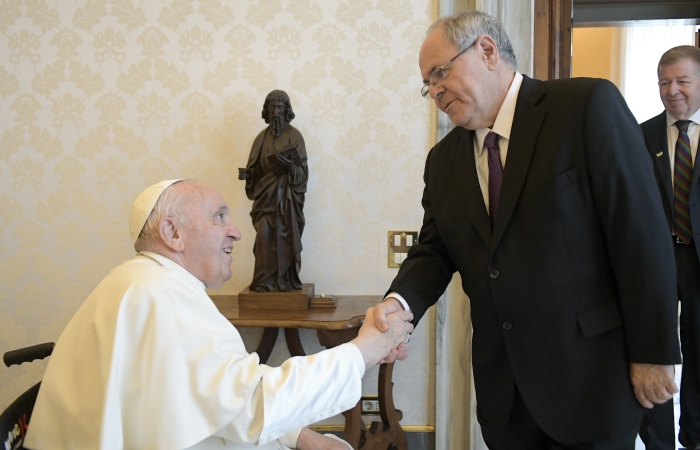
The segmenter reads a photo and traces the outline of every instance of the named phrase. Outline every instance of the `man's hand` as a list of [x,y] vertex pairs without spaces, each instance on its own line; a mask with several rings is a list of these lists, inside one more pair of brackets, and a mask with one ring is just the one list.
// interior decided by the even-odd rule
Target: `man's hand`
[[412,313],[403,310],[391,313],[385,317],[389,328],[386,332],[381,332],[376,325],[376,316],[379,305],[368,309],[363,324],[358,333],[358,337],[352,341],[360,350],[364,358],[366,370],[367,369],[381,362],[385,362],[391,354],[401,343],[406,341],[408,336],[413,330],[413,325],[410,323],[413,318]]
[[387,317],[391,313],[404,310],[402,305],[396,298],[390,297],[383,302],[375,306],[374,309],[376,310],[375,319],[375,324],[378,329],[383,332],[389,331],[390,326]]
[[[391,313],[404,310],[402,305],[397,299],[390,297],[383,302],[379,304],[375,307],[375,324],[380,331],[384,332],[388,331],[390,327],[387,317]],[[409,351],[409,344],[405,342],[401,342],[396,348],[392,349],[389,355],[379,363],[391,363],[398,359],[399,360],[404,360],[407,358]]]
[[352,450],[352,447],[346,442],[340,439],[323,435],[304,427],[299,435],[297,441],[296,448],[302,450]]
[[635,396],[641,405],[646,408],[652,408],[655,404],[661,404],[671,399],[674,394],[678,392],[678,388],[674,380],[674,365],[667,366],[637,363],[630,363],[630,376]]

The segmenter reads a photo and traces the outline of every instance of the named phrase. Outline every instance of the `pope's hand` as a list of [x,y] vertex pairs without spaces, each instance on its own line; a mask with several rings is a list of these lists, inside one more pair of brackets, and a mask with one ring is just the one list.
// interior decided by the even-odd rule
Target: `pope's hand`
[[379,305],[368,309],[362,326],[359,331],[357,338],[352,341],[360,350],[363,355],[365,363],[365,367],[368,368],[382,362],[386,362],[391,357],[392,351],[396,351],[400,344],[406,341],[409,335],[413,330],[413,326],[411,323],[413,317],[412,313],[402,310],[391,313],[385,316],[385,320],[389,327],[387,331],[383,332],[378,329],[376,325],[376,317]]
[[[375,323],[378,329],[384,332],[389,330],[390,326],[387,317],[391,313],[404,310],[400,302],[396,298],[390,297],[376,306]],[[409,351],[409,344],[406,342],[401,342],[396,348],[392,349],[390,353],[381,363],[391,363],[398,359],[399,360],[403,360],[407,358]]]
[[656,404],[664,403],[672,398],[674,394],[678,392],[678,388],[674,380],[674,365],[659,365],[636,363],[630,363],[630,376],[635,396],[641,405],[646,408],[651,408]]

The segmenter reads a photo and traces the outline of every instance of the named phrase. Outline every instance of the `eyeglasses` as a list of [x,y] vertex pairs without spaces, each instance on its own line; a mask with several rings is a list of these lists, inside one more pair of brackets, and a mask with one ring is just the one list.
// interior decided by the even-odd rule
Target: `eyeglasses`
[[476,39],[474,42],[459,52],[456,56],[451,59],[446,63],[434,71],[430,74],[428,82],[423,85],[420,92],[423,97],[427,98],[429,91],[429,86],[436,86],[438,82],[443,81],[447,76],[444,70],[451,64],[459,57],[476,44]]

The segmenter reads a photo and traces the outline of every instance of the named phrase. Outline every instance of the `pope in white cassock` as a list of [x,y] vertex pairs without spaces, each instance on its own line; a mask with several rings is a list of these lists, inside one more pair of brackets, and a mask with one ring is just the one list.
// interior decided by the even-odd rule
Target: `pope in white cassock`
[[29,449],[173,449],[252,448],[349,449],[349,444],[331,436],[321,436],[304,426],[352,408],[361,396],[361,379],[366,369],[386,359],[394,360],[398,347],[412,330],[410,312],[393,314],[390,332],[382,333],[375,327],[371,308],[356,340],[311,356],[290,358],[278,369],[260,363],[257,353],[248,354],[237,330],[217,310],[204,288],[217,289],[232,276],[230,252],[241,234],[229,218],[229,209],[220,194],[210,187],[191,180],[167,180],[146,189],[135,201],[128,224],[138,255],[112,270],[81,306],[59,338],[46,370],[24,444]]

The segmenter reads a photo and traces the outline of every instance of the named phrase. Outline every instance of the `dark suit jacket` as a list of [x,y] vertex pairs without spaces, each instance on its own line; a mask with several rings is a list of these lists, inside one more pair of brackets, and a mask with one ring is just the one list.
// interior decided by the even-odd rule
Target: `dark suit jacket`
[[676,331],[675,272],[673,250],[640,129],[616,87],[605,80],[589,79],[558,80],[543,82],[525,77],[517,100],[496,221],[492,232],[476,172],[472,131],[457,127],[432,149],[427,158],[424,175],[424,218],[418,245],[414,246],[389,289],[403,295],[413,311],[416,323],[444,291],[456,269],[462,276],[464,292],[470,297],[473,332],[473,365],[479,418],[498,428],[508,422],[515,384],[532,414],[551,437],[562,442],[579,442],[609,439],[638,426],[643,410],[632,393],[628,362],[671,364],[681,361]]
[[[672,165],[669,156],[667,138],[666,113],[665,111],[657,116],[641,124],[642,130],[647,148],[653,161],[658,189],[661,194],[663,207],[671,232],[673,229],[673,182],[671,170]],[[695,248],[700,258],[700,222],[700,170],[697,155],[693,171],[690,195],[690,207],[691,223],[693,231]],[[657,153],[662,153],[659,157]]]

